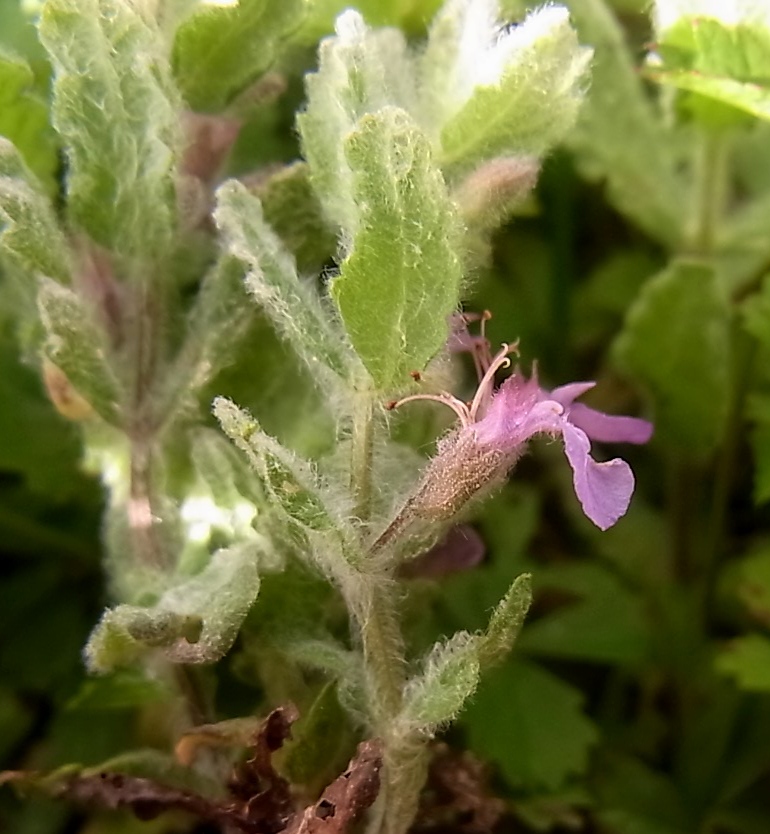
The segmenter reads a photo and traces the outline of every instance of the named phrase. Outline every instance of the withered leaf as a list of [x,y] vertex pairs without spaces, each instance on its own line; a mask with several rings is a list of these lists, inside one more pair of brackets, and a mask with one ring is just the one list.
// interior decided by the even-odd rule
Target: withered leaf
[[304,812],[296,814],[284,834],[346,834],[374,802],[380,790],[380,772],[382,765],[382,744],[376,739],[362,742],[358,747],[356,754],[349,764],[347,770],[329,785],[315,804],[307,807]]

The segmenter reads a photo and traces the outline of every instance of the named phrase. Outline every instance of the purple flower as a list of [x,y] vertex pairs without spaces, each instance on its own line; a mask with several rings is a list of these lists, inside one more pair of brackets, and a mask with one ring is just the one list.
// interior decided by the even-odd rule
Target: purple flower
[[[535,373],[529,380],[518,369],[495,391],[494,376],[497,369],[511,365],[507,355],[516,349],[505,345],[493,359],[486,355],[481,357],[484,373],[472,403],[466,404],[450,394],[420,395],[405,398],[395,405],[419,399],[435,400],[450,406],[459,416],[460,426],[439,442],[438,452],[428,466],[418,489],[407,504],[409,514],[433,519],[450,518],[472,497],[484,488],[501,482],[525,449],[527,441],[535,435],[561,436],[568,461],[572,469],[575,492],[587,517],[603,530],[613,525],[627,510],[634,487],[634,476],[628,464],[620,458],[598,463],[591,456],[591,441],[645,443],[651,438],[653,427],[649,422],[637,418],[610,416],[574,401],[594,386],[595,382],[576,382],[548,391],[540,387]],[[479,358],[478,343],[473,342],[474,360]]]

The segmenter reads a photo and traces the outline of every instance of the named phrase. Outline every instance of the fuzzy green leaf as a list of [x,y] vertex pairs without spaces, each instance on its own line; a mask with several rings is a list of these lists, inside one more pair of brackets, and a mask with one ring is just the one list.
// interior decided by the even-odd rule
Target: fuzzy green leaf
[[218,4],[199,5],[177,29],[173,47],[173,69],[178,84],[190,108],[199,111],[220,111],[240,92],[256,79],[274,62],[283,40],[302,22],[305,3],[301,0],[241,0],[234,4]]
[[734,639],[728,647],[717,656],[716,666],[719,671],[734,678],[739,686],[744,690],[756,692],[770,692],[770,639],[757,633]]
[[571,134],[570,143],[576,154],[579,167],[589,179],[605,180],[610,201],[625,215],[654,238],[671,247],[676,247],[683,235],[683,218],[687,217],[688,191],[680,171],[679,145],[676,135],[665,127],[662,116],[648,98],[631,52],[625,42],[622,28],[603,0],[566,0],[582,41],[595,46],[591,88],[581,111],[576,130]]
[[353,346],[380,390],[386,391],[405,385],[411,371],[423,369],[447,339],[447,316],[458,307],[462,265],[457,255],[458,225],[442,176],[433,163],[429,143],[401,109],[385,108],[376,114],[364,116],[345,143],[346,156],[354,175],[354,193],[360,216],[350,255],[342,262],[340,276],[334,280],[331,291]]
[[168,246],[174,221],[173,148],[176,143],[178,114],[170,92],[160,33],[131,0],[48,0],[40,17],[39,32],[55,69],[53,121],[66,147],[68,159],[68,207],[73,223],[87,231],[96,242],[128,255],[158,254]]
[[245,452],[253,467],[274,499],[290,519],[304,528],[319,531],[328,531],[336,526],[330,513],[318,477],[308,462],[302,460],[264,433],[251,415],[230,401],[220,397],[215,400],[213,410],[224,431],[238,447]]
[[30,91],[34,81],[33,72],[26,62],[17,58],[0,54],[0,135],[11,141],[20,152],[29,168],[44,182],[49,189],[53,187],[56,168],[58,163],[56,146],[53,133],[48,120],[48,112],[45,102]]
[[483,668],[504,658],[511,650],[521,630],[523,623],[532,601],[532,578],[530,574],[521,574],[512,584],[505,596],[493,611],[489,624],[481,639],[480,648],[480,661]]
[[112,370],[105,359],[106,349],[103,334],[93,321],[91,313],[74,292],[46,278],[42,283],[38,295],[38,307],[46,333],[44,352],[48,357],[64,374],[77,393],[86,400],[97,413],[110,423],[118,423],[120,416],[120,386]]
[[[592,51],[580,46],[564,7],[547,7],[533,13],[519,26],[501,35],[479,26],[478,17],[486,14],[477,0],[446,5],[444,15],[454,15],[458,46],[453,71],[444,78],[444,99],[455,100],[456,112],[445,123],[441,132],[442,163],[448,166],[471,167],[500,154],[525,154],[540,155],[565,136],[577,117]],[[468,47],[469,32],[476,33],[477,42]],[[440,17],[438,26],[447,25]]]
[[656,405],[656,434],[694,456],[707,456],[720,439],[726,416],[729,369],[729,308],[727,299],[713,269],[697,263],[676,261],[648,282],[629,311],[624,329],[615,345],[615,355],[621,366],[649,390]]
[[395,29],[368,30],[359,12],[348,10],[337,19],[335,37],[325,39],[320,46],[318,72],[306,76],[308,107],[297,119],[304,155],[310,166],[311,180],[330,220],[350,235],[356,229],[358,216],[353,197],[353,176],[346,158],[344,140],[362,116],[390,105],[397,105],[411,112],[417,111],[413,65],[403,34]]
[[465,632],[458,632],[447,640],[436,644],[425,661],[425,666],[420,676],[411,681],[405,694],[402,718],[408,725],[431,733],[455,718],[467,700],[475,691],[478,685],[480,672],[479,653],[479,639]]
[[187,663],[210,663],[220,659],[230,648],[247,613],[257,596],[259,588],[258,559],[254,543],[216,551],[202,572],[166,591],[154,606],[147,608],[131,605],[120,605],[106,612],[92,634],[85,651],[89,668],[96,672],[107,672],[118,667],[132,664],[148,651],[158,649],[172,662]]
[[472,635],[461,630],[447,640],[436,644],[426,659],[422,673],[411,680],[407,688],[401,717],[408,727],[432,733],[456,717],[469,697],[473,695],[479,683],[480,675],[486,668],[504,659],[513,647],[531,603],[531,576],[524,573],[514,581],[506,595],[495,608],[485,631]]
[[70,276],[69,252],[63,235],[56,221],[51,205],[23,163],[15,147],[0,136],[0,245],[10,258],[24,270],[35,275],[44,275],[66,283]]
[[347,378],[353,357],[345,344],[343,335],[335,331],[313,288],[299,279],[294,261],[277,236],[264,221],[260,200],[235,181],[230,181],[219,188],[215,221],[224,235],[228,251],[247,268],[246,287],[270,317],[280,332],[319,378],[320,383],[336,376]]

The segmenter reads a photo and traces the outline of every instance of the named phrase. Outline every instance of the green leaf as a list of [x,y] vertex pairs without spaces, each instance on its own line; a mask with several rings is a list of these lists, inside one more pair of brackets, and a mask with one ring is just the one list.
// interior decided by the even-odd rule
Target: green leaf
[[538,570],[536,578],[538,588],[556,589],[577,599],[548,613],[529,625],[521,640],[521,648],[525,651],[549,657],[633,666],[642,662],[649,656],[651,631],[646,621],[644,601],[608,571],[598,564],[581,564],[577,563]]
[[347,158],[354,175],[354,193],[360,216],[350,255],[342,262],[340,274],[332,283],[331,292],[355,349],[380,390],[387,391],[406,385],[411,371],[422,370],[447,339],[447,318],[458,306],[462,266],[457,255],[459,226],[441,174],[432,162],[429,142],[402,110],[387,107],[376,114],[364,116],[344,143]]
[[174,697],[173,691],[166,685],[139,672],[131,670],[123,670],[107,676],[86,680],[75,695],[68,701],[66,708],[70,710],[98,711],[105,710],[120,710],[168,701]]
[[409,727],[428,732],[433,732],[456,717],[469,697],[474,693],[479,683],[480,667],[478,638],[463,632],[458,632],[447,640],[436,644],[426,659],[422,673],[410,681],[405,692],[401,718]]
[[746,556],[741,559],[738,566],[737,587],[737,594],[752,617],[759,625],[770,626],[770,545],[765,542],[754,547]]
[[754,423],[751,434],[751,442],[754,466],[754,472],[753,497],[756,504],[761,504],[770,500],[770,398],[758,395],[751,398],[750,403],[750,415]]
[[395,104],[412,113],[419,112],[415,89],[415,73],[403,34],[395,29],[368,30],[359,12],[347,10],[336,21],[336,36],[322,41],[319,52],[319,70],[306,76],[307,108],[297,119],[304,156],[310,166],[311,180],[330,220],[350,236],[358,225],[358,215],[353,196],[353,176],[346,158],[344,140],[362,116]]
[[300,459],[263,432],[253,417],[230,401],[220,397],[215,400],[213,410],[225,433],[246,455],[276,503],[292,521],[304,528],[321,532],[335,529],[336,525],[327,503],[328,498],[318,477],[309,463]]
[[726,416],[729,375],[729,304],[713,268],[693,262],[676,261],[647,283],[628,313],[624,329],[614,347],[614,355],[622,367],[648,389],[656,406],[656,434],[693,457],[706,457],[720,440]]
[[688,190],[681,176],[678,137],[665,127],[663,117],[648,98],[631,52],[625,42],[622,28],[603,0],[566,0],[582,40],[595,46],[591,88],[569,141],[577,156],[578,165],[586,177],[593,180],[605,180],[609,199],[621,212],[651,236],[668,247],[675,248],[683,237],[683,218],[688,216]]
[[296,162],[279,170],[258,188],[258,195],[263,206],[265,220],[277,233],[294,256],[301,274],[317,274],[335,253],[337,245],[335,233],[324,218],[321,205],[311,185],[309,168],[306,163]]
[[182,23],[176,31],[173,48],[173,68],[177,83],[189,106],[196,111],[220,111],[240,92],[259,77],[275,61],[283,41],[301,24],[305,3],[301,0],[242,0],[234,4],[218,4],[199,5]]
[[158,409],[167,414],[184,404],[186,397],[204,387],[219,371],[232,363],[236,357],[237,351],[257,313],[248,302],[243,282],[245,272],[243,263],[226,252],[204,275],[193,305],[188,314],[185,340],[175,359],[175,370],[168,375],[169,382],[160,393],[166,404],[165,408],[158,402]]
[[294,261],[277,236],[264,221],[260,201],[236,181],[228,181],[217,192],[216,222],[224,236],[228,251],[247,268],[246,288],[263,308],[290,345],[319,378],[319,382],[332,381],[335,375],[347,380],[352,358],[341,333],[336,332],[314,289],[299,279]]
[[457,632],[449,639],[436,643],[425,660],[422,672],[411,680],[406,689],[401,718],[408,728],[432,733],[456,717],[469,697],[476,691],[482,671],[505,657],[510,651],[520,631],[531,602],[531,576],[524,573],[515,580],[505,596],[495,608],[485,631],[472,635],[464,631]]
[[467,732],[470,746],[475,753],[495,763],[512,786],[529,789],[540,788],[556,790],[571,776],[582,774],[587,770],[589,750],[597,740],[597,730],[581,711],[582,695],[575,689],[534,664],[518,660],[504,665],[485,680],[463,716],[462,723]]
[[10,258],[24,270],[34,275],[41,274],[65,283],[70,279],[70,254],[63,234],[57,222],[48,199],[41,193],[41,189],[23,163],[15,147],[0,136],[0,244]]
[[750,296],[743,306],[744,328],[761,343],[766,349],[770,349],[770,276],[764,276],[760,291]]
[[600,806],[599,817],[610,830],[619,834],[687,834],[697,827],[685,809],[681,789],[667,776],[652,769],[640,761],[629,756],[612,756],[601,769],[596,780]]
[[42,282],[38,295],[38,306],[46,333],[44,353],[65,375],[72,386],[106,422],[117,423],[120,418],[120,386],[105,359],[106,350],[103,335],[93,321],[91,313],[74,292],[47,279]]
[[[4,404],[0,411],[0,436],[6,439],[0,446],[0,470],[21,474],[32,490],[59,498],[83,487],[83,481],[77,477],[80,449],[78,434],[74,427],[57,414],[44,393],[39,374],[23,365],[16,345],[6,336],[0,340],[0,401]],[[30,523],[25,514],[18,516],[22,527],[16,535],[18,547],[22,544],[24,523]],[[14,511],[7,500],[3,509],[10,520],[14,519]],[[45,535],[51,531],[46,523]]]
[[142,256],[163,253],[169,245],[174,218],[173,148],[177,142],[178,113],[170,92],[160,31],[139,12],[139,7],[125,0],[48,0],[40,17],[39,32],[55,69],[53,121],[66,147],[68,162],[68,208],[73,222],[90,234],[95,241],[127,255]]
[[37,97],[31,89],[34,82],[33,72],[25,61],[0,53],[0,135],[11,141],[19,150],[29,168],[44,182],[49,190],[53,189],[58,159],[54,136],[48,120],[48,111],[44,100]]
[[756,634],[750,634],[733,640],[717,657],[716,662],[717,670],[736,679],[738,686],[747,691],[770,693],[770,638]]
[[311,786],[326,785],[344,763],[353,745],[353,736],[344,711],[337,696],[335,683],[328,683],[323,687],[309,708],[292,727],[292,737],[284,747],[283,767],[292,784]]
[[232,646],[242,622],[257,596],[259,588],[258,557],[254,543],[218,550],[201,573],[167,590],[154,607],[123,605],[107,610],[93,632],[85,649],[86,661],[91,671],[103,673],[134,663],[144,654],[153,649],[159,650],[174,663],[210,663],[220,659]]
[[[443,15],[453,15],[457,55],[451,72],[431,72],[435,84],[439,75],[443,88],[438,97],[455,101],[455,113],[445,119],[440,136],[442,164],[451,167],[469,168],[500,154],[528,154],[539,156],[564,137],[576,120],[592,51],[580,46],[564,7],[546,7],[533,13],[519,26],[499,35],[487,21],[486,30],[478,23],[495,5],[466,0],[446,5]],[[440,14],[436,28],[445,28],[447,23]],[[476,43],[466,42],[475,35]],[[433,94],[429,86],[425,95]]]
[[[660,32],[656,48],[656,60],[648,66],[647,76],[657,81],[698,95],[688,102],[697,115],[708,120],[724,121],[722,104],[766,120],[770,118],[770,31],[759,21],[732,25],[710,16],[692,14],[681,18]],[[708,99],[718,103],[717,108],[708,105]],[[727,115],[728,122],[737,120]]]
[[33,715],[30,710],[10,688],[0,687],[0,761],[5,761],[8,756],[29,731],[33,722]]
[[493,611],[489,624],[480,641],[480,662],[483,668],[505,657],[511,650],[521,630],[523,623],[532,601],[532,578],[530,574],[521,574],[512,584],[505,596]]

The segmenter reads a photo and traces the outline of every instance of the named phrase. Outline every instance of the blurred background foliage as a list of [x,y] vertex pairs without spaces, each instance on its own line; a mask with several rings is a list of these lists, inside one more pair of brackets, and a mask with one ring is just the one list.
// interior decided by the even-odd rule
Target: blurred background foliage
[[[710,254],[719,267],[719,288],[688,295],[665,265],[682,246],[673,226],[686,200],[675,182],[658,181],[654,159],[637,193],[603,183],[608,158],[622,161],[622,145],[654,155],[618,110],[619,123],[594,130],[584,121],[573,139],[547,159],[534,199],[496,235],[491,260],[472,275],[466,308],[494,312],[487,331],[493,343],[520,337],[524,366],[536,360],[546,385],[584,378],[600,380],[593,403],[609,412],[650,412],[624,380],[632,377],[656,394],[658,433],[649,447],[626,451],[639,483],[627,518],[602,534],[578,512],[566,467],[550,465],[562,451],[541,441],[515,471],[512,481],[473,520],[488,550],[481,567],[440,581],[415,580],[410,601],[410,631],[417,647],[428,647],[438,634],[481,627],[514,576],[528,569],[535,575],[535,603],[513,659],[491,676],[446,740],[489,764],[493,791],[510,804],[504,831],[593,831],[611,834],[767,834],[770,828],[770,403],[767,350],[770,346],[770,300],[760,290],[770,253],[770,136],[767,122],[747,124],[730,138],[731,222],[723,248]],[[100,564],[101,487],[81,466],[77,430],[52,407],[11,315],[16,301],[6,283],[0,285],[0,768],[53,768],[66,763],[96,764],[136,746],[167,746],[165,714],[174,708],[169,692],[131,673],[87,680],[80,652],[107,599]],[[287,351],[255,312],[250,339],[252,361],[228,368],[210,382],[201,399],[222,393],[253,409],[268,432],[310,454],[324,444],[329,429],[307,419],[317,395]],[[35,72],[31,79],[4,77],[0,89],[0,133],[16,139],[34,130],[27,162],[54,194],[62,166],[45,111],[49,70],[23,3],[0,0],[0,50],[26,57]],[[317,39],[330,31],[341,0],[319,0],[280,68],[287,91],[263,105],[243,131],[230,161],[230,173],[240,175],[299,157],[293,117],[303,97],[302,74],[313,67]],[[247,674],[249,653],[268,651],[251,638],[296,584],[297,616],[312,619],[326,592],[311,577],[284,575],[270,578],[236,648],[217,669],[216,704],[223,718],[259,711],[265,701],[291,693],[291,681],[275,680],[276,692],[265,693]],[[169,816],[147,823],[115,814],[86,814],[61,803],[19,799],[8,789],[0,791],[0,830],[20,834],[188,831],[190,822]],[[397,24],[419,39],[437,5],[435,0],[362,0],[357,5],[371,24]],[[613,0],[631,52],[640,60],[653,36],[641,2]],[[591,96],[603,96],[602,75],[612,71],[609,45],[581,28],[580,0],[571,3],[583,41],[598,47]],[[298,253],[301,267],[310,274],[328,263],[334,240]],[[22,91],[32,102],[24,125],[13,123],[2,101]],[[670,131],[672,171],[691,150],[692,134]],[[280,205],[270,219],[289,242],[295,219],[280,216]],[[350,741],[342,738],[329,760],[344,760]],[[526,4],[509,0],[504,10],[516,20]],[[408,429],[422,443],[431,427]],[[607,118],[602,101],[587,117]]]

